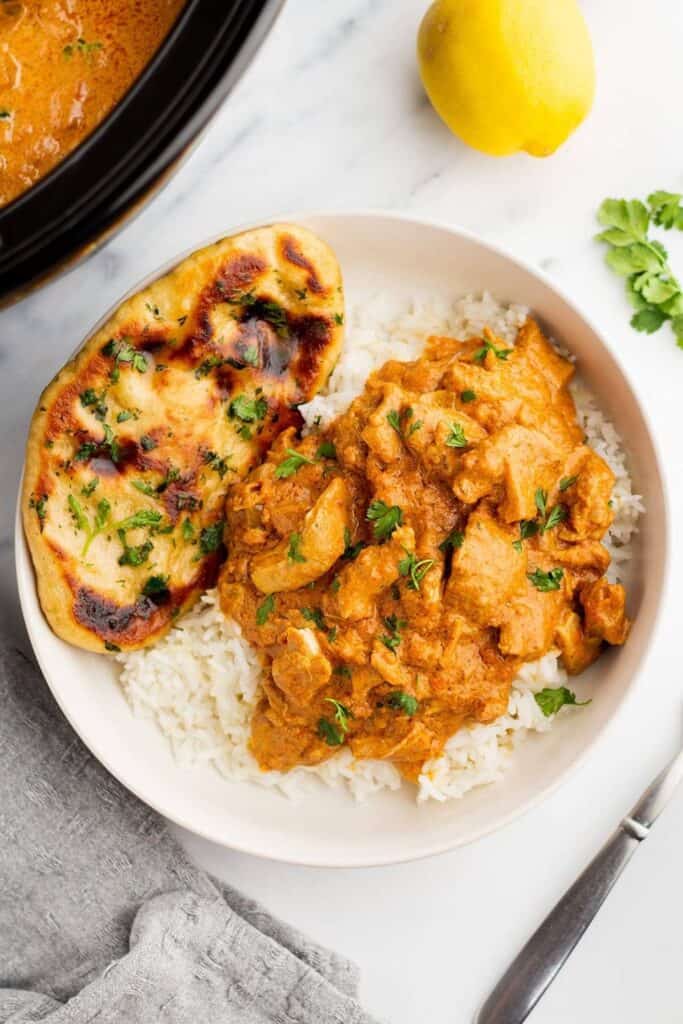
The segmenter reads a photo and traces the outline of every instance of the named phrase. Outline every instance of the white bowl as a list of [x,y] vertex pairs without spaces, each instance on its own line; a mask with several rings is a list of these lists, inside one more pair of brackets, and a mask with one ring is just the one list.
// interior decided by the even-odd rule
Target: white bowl
[[[103,765],[138,797],[176,823],[219,844],[277,860],[313,865],[348,866],[387,864],[434,854],[469,842],[503,825],[549,794],[580,761],[631,692],[641,660],[652,634],[662,593],[667,559],[667,512],[660,466],[647,418],[608,345],[573,303],[539,272],[462,230],[420,220],[380,213],[298,215],[282,219],[299,221],[321,235],[335,249],[344,273],[348,302],[356,304],[381,289],[401,308],[412,295],[457,296],[486,289],[501,299],[528,305],[550,333],[575,354],[581,373],[622,435],[629,454],[635,489],[644,496],[647,510],[636,538],[628,601],[635,623],[627,644],[604,655],[596,665],[576,681],[577,693],[594,698],[581,713],[561,715],[549,733],[531,736],[520,747],[503,782],[472,791],[461,801],[417,806],[410,785],[398,793],[384,792],[358,806],[344,793],[322,788],[295,806],[279,793],[251,784],[228,783],[210,767],[181,768],[173,759],[168,743],[150,722],[134,718],[116,682],[116,667],[109,659],[71,647],[53,635],[41,612],[19,512],[16,529],[16,561],[21,605],[36,656],[55,698],[75,730]],[[166,266],[136,287],[134,292],[170,268]]]

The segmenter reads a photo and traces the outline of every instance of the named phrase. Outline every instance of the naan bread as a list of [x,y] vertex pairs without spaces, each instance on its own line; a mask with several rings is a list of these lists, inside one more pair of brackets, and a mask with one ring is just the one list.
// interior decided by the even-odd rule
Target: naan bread
[[215,581],[223,550],[223,510],[227,487],[254,465],[282,429],[302,422],[296,406],[309,400],[328,379],[342,346],[344,305],[340,271],[333,253],[320,239],[298,226],[279,224],[233,236],[192,255],[164,277],[125,302],[45,389],[30,427],[22,498],[24,523],[36,573],[40,602],[52,629],[62,638],[87,650],[131,650],[151,644]]

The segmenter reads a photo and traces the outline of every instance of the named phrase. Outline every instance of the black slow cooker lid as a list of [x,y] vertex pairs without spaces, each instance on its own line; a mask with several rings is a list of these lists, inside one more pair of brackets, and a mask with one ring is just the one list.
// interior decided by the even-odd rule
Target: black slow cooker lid
[[173,167],[229,93],[267,33],[285,0],[190,0],[155,57],[107,119],[51,173],[0,211],[0,303],[10,301],[36,281],[66,264],[115,227]]

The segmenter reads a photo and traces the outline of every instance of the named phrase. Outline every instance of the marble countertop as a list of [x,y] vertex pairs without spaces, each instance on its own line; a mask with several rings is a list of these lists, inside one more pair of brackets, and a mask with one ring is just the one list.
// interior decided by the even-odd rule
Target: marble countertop
[[[426,0],[348,0],[343,4],[290,0],[275,29],[234,94],[170,185],[137,220],[88,263],[0,316],[0,597],[3,615],[20,630],[12,563],[13,511],[26,427],[39,391],[103,311],[150,269],[204,238],[238,223],[295,209],[381,208],[419,213],[464,225],[541,266],[580,302],[610,339],[636,383],[662,447],[674,511],[683,506],[683,474],[679,420],[683,359],[666,328],[651,338],[631,331],[622,286],[606,269],[593,239],[595,209],[606,195],[646,195],[655,188],[683,191],[683,145],[676,121],[678,100],[683,93],[683,7],[678,0],[651,0],[646,8],[619,0],[582,0],[597,50],[599,93],[591,118],[559,153],[545,162],[522,156],[495,161],[465,148],[444,129],[425,100],[416,73],[413,38]],[[316,937],[358,960],[363,970],[363,1000],[378,1017],[396,1024],[466,1022],[513,954],[595,851],[653,774],[680,743],[683,712],[679,642],[682,603],[675,584],[683,574],[683,551],[674,520],[672,585],[659,631],[634,696],[576,774],[552,798],[494,836],[440,858],[386,869],[333,871],[281,866],[223,850],[185,834],[180,837],[198,860]],[[683,844],[683,792],[658,823],[552,990],[530,1017],[534,1024],[655,1020],[660,1024],[680,1021],[680,924],[683,902],[680,867]],[[683,239],[669,239],[674,265],[683,276]]]

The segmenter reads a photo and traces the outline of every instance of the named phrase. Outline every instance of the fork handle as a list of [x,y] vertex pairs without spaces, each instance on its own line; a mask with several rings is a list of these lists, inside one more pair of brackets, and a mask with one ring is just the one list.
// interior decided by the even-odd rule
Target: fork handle
[[648,830],[629,818],[625,820],[555,906],[513,961],[475,1016],[475,1024],[522,1024],[559,972],[588,927]]

